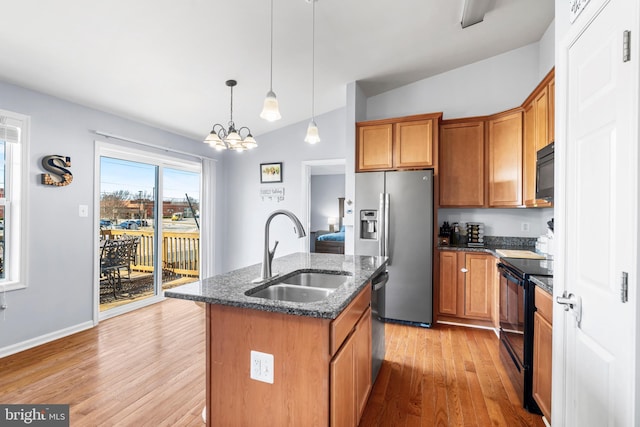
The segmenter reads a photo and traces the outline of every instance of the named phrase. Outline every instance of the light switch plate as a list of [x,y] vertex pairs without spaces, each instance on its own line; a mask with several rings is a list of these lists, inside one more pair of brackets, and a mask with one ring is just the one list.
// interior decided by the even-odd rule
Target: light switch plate
[[88,205],[79,204],[79,216],[82,217],[88,217]]

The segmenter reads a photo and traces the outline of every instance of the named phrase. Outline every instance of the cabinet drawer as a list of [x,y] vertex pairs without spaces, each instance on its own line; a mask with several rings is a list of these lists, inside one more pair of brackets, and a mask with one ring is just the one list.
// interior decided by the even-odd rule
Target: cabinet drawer
[[346,338],[354,328],[357,322],[360,318],[363,312],[370,306],[371,298],[371,286],[367,285],[360,293],[331,324],[330,337],[330,354],[334,355]]
[[552,324],[553,302],[552,296],[545,291],[540,288],[536,286],[535,289],[535,304],[537,312],[546,320]]

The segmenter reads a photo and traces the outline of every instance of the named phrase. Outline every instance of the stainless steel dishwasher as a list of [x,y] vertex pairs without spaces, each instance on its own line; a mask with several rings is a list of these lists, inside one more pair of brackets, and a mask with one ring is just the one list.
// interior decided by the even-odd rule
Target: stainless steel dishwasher
[[385,356],[385,334],[383,318],[384,318],[385,294],[386,284],[388,281],[388,273],[385,271],[372,279],[372,295],[371,299],[372,331],[372,385],[375,381]]

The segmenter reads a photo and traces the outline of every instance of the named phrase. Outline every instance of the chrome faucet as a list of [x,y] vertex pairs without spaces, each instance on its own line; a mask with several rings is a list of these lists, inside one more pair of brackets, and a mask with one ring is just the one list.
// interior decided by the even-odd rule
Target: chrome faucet
[[275,244],[272,250],[269,250],[269,230],[270,224],[273,218],[279,215],[286,215],[294,224],[294,230],[297,234],[299,238],[305,237],[306,234],[300,221],[292,212],[285,210],[276,210],[270,214],[266,221],[265,228],[264,253],[261,271],[261,276],[253,282],[263,282],[272,278],[272,268],[271,270],[272,262],[277,246],[279,242],[275,240]]

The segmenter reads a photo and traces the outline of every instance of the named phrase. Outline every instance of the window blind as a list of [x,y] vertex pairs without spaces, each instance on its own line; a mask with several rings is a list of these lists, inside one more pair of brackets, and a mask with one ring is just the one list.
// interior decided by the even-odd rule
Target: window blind
[[10,143],[20,143],[20,127],[13,123],[15,120],[0,115],[0,140]]

